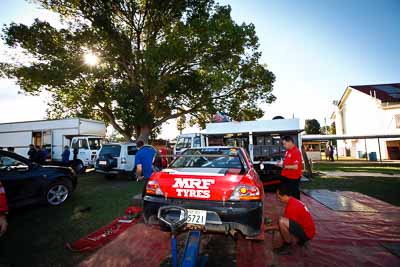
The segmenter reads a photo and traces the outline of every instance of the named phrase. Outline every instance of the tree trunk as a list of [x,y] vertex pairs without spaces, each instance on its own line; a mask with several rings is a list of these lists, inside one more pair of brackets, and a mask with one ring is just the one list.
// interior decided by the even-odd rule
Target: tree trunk
[[140,129],[140,134],[139,132],[137,136],[138,136],[137,140],[142,140],[146,145],[148,142],[148,141],[152,128],[150,126],[146,125],[145,126],[141,126]]

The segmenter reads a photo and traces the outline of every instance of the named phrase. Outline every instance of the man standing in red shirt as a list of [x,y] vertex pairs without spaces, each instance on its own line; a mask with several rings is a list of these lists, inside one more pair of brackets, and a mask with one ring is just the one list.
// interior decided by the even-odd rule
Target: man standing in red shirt
[[0,236],[4,234],[6,232],[7,228],[7,223],[6,216],[8,209],[6,197],[4,189],[0,181]]
[[290,249],[291,245],[296,244],[302,245],[309,240],[311,240],[315,235],[315,226],[311,215],[306,206],[300,201],[295,198],[290,196],[290,189],[287,184],[281,184],[276,194],[278,200],[286,205],[286,207],[283,216],[279,218],[279,222],[274,225],[266,227],[266,230],[279,230],[280,233],[284,242],[281,247],[274,249],[275,252],[282,255],[291,253]]
[[285,136],[281,139],[286,150],[284,161],[282,163],[281,161],[276,164],[282,168],[281,177],[282,175],[281,183],[287,185],[291,191],[290,195],[300,200],[300,195],[299,184],[302,174],[302,160],[301,153],[295,144],[293,138],[290,136]]

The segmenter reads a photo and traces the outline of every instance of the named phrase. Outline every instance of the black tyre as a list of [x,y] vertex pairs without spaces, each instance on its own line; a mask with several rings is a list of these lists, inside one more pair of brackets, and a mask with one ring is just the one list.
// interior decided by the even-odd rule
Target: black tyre
[[85,171],[85,167],[82,161],[78,160],[74,161],[72,164],[72,168],[73,168],[75,172],[79,174],[84,172]]
[[73,187],[72,182],[70,181],[66,178],[61,178],[59,179],[48,186],[45,192],[44,198],[47,204],[48,204],[52,206],[56,206],[60,205],[66,201],[72,193]]

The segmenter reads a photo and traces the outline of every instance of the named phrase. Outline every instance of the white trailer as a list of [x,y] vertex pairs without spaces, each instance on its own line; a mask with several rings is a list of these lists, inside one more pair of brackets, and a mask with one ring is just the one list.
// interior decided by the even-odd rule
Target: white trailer
[[284,157],[285,150],[282,146],[281,137],[286,136],[292,136],[297,146],[301,148],[301,138],[299,133],[303,131],[300,127],[299,119],[276,119],[272,120],[259,120],[235,122],[207,123],[205,129],[202,133],[205,137],[206,146],[224,145],[233,146],[238,146],[246,148],[254,164],[262,162],[279,160]]
[[277,119],[273,120],[261,120],[233,122],[207,123],[205,129],[200,133],[182,134],[177,137],[177,141],[174,150],[175,156],[187,148],[210,146],[238,146],[243,147],[248,151],[250,156],[254,163],[270,161],[274,161],[284,156],[284,150],[281,144],[281,137],[287,135],[292,136],[297,146],[301,147],[301,138],[299,134],[302,130],[300,127],[299,119]]
[[246,149],[264,185],[267,186],[278,184],[280,180],[281,168],[276,165],[276,161],[283,159],[286,151],[282,145],[281,138],[284,136],[291,136],[300,149],[302,142],[300,134],[303,130],[300,127],[299,119],[275,119],[273,120],[261,120],[233,122],[207,123],[205,130],[197,134],[183,134],[177,137],[177,141],[175,150],[175,154],[181,153],[187,148],[202,146],[238,146]]
[[[105,123],[100,121],[78,118],[70,118],[72,119],[50,120],[28,121],[22,122],[0,123],[0,147],[6,148],[13,147],[16,153],[26,157],[29,149],[29,145],[41,146],[47,149],[49,153],[49,161],[60,161],[64,146],[67,145],[71,147],[70,160],[85,166],[93,166],[96,158],[97,151],[100,147],[105,137],[106,129]],[[74,148],[77,153],[74,159]]]

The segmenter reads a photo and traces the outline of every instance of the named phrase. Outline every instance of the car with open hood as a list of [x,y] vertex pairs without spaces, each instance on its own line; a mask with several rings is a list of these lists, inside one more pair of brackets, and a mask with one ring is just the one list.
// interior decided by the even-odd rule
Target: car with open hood
[[157,218],[158,209],[162,206],[170,205],[183,207],[188,210],[187,227],[213,232],[235,233],[239,232],[246,236],[255,236],[260,234],[263,220],[263,200],[264,194],[263,185],[252,165],[247,152],[241,147],[205,147],[203,148],[190,148],[186,150],[173,161],[168,168],[153,174],[147,184],[144,200],[144,218],[147,223],[158,223]]

